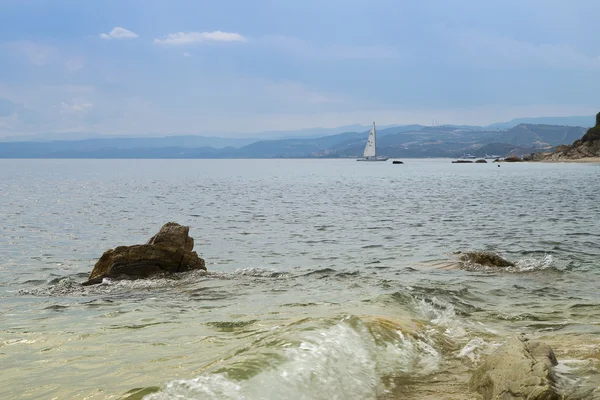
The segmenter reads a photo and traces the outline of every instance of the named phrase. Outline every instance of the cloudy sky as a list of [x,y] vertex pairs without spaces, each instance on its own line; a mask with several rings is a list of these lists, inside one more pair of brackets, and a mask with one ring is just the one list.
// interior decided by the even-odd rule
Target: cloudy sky
[[336,126],[375,121],[381,124],[438,123],[486,124],[526,116],[594,115],[600,107],[600,37],[597,19],[600,14],[599,0],[278,0],[0,0],[0,136],[50,132],[94,132],[110,134],[250,132]]

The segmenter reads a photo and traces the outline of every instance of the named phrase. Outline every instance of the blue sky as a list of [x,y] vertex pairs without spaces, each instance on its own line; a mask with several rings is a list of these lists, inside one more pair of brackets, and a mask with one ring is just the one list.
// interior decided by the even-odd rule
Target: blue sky
[[485,124],[526,116],[594,115],[600,108],[600,37],[596,18],[600,13],[599,0],[426,0],[414,1],[392,0],[216,0],[1,0],[0,5],[0,137],[43,132],[93,132],[109,134],[181,134],[283,130],[371,123],[389,124],[430,123],[434,118],[441,123]]

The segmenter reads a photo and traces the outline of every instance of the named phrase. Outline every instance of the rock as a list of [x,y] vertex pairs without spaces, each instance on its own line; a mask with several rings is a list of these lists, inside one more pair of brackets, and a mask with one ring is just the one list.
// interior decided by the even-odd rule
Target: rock
[[589,129],[580,140],[583,143],[588,142],[599,141],[600,139],[600,111],[596,116],[596,122],[595,126]]
[[483,251],[476,251],[470,252],[462,253],[459,258],[462,262],[478,264],[483,266],[496,267],[510,267],[515,265],[514,263],[507,260],[503,258],[495,252]]
[[522,160],[525,161],[532,161],[534,156],[532,155],[535,153],[529,153],[531,154],[527,154],[523,155]]
[[485,400],[557,400],[561,398],[556,390],[556,378],[554,368],[557,364],[556,358],[551,348],[543,343],[531,342],[521,336],[510,339],[489,356],[483,362],[474,372],[469,383],[470,390],[475,391],[482,395]]
[[600,157],[600,112],[596,116],[596,125],[588,130],[581,139],[574,141],[572,145],[560,145],[556,147],[553,153],[544,153],[533,158],[537,161],[555,161],[576,160],[584,158]]
[[189,227],[180,225],[174,222],[168,222],[161,228],[159,232],[150,239],[146,244],[150,245],[164,243],[179,245],[187,251],[192,251],[194,244],[194,240],[189,235]]
[[87,281],[82,285],[89,285],[101,283],[104,278],[129,279],[146,278],[157,274],[174,273],[200,269],[206,270],[204,259],[198,257],[196,252],[192,251],[194,245],[193,238],[189,237],[189,228],[170,221],[162,227],[159,232],[150,239],[145,245],[120,246],[106,251],[96,263]]
[[469,160],[454,160],[456,161],[452,161],[452,163],[473,163],[473,161]]
[[404,164],[403,162],[398,160],[395,160],[391,163],[396,164]]
[[476,163],[486,163],[488,162],[484,159],[479,159],[474,162]]
[[523,161],[520,157],[516,156],[513,155],[513,156],[506,157],[503,161],[508,162],[519,162]]

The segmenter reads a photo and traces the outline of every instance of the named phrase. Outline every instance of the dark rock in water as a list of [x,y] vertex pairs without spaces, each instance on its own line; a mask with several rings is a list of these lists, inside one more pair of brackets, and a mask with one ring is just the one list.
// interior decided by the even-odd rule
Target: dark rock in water
[[180,225],[171,221],[162,227],[159,232],[150,239],[147,243],[142,245],[120,246],[106,251],[97,262],[87,281],[82,285],[100,284],[105,277],[131,279],[144,278],[163,273],[174,273],[200,269],[206,270],[204,259],[198,257],[196,252],[192,251],[194,244],[193,238],[189,237],[189,227]]
[[471,263],[478,264],[483,266],[496,267],[510,267],[515,266],[515,264],[503,258],[495,252],[483,251],[476,251],[472,252],[468,252],[461,254],[459,258],[462,262],[467,263]]
[[405,164],[401,161],[396,160],[391,163],[395,164]]
[[454,160],[456,161],[452,161],[452,163],[473,163],[473,161],[469,160]]
[[192,251],[194,244],[194,240],[189,235],[189,227],[180,225],[174,222],[168,222],[162,227],[158,233],[148,240],[147,245],[151,245],[163,243],[166,243],[174,245],[179,245],[187,251]]
[[557,400],[561,398],[556,390],[556,377],[554,368],[558,363],[551,347],[539,342],[531,342],[521,336],[510,339],[489,356],[485,360],[474,372],[469,383],[470,390],[475,391],[482,395],[484,400]]
[[484,159],[479,159],[474,162],[476,163],[486,163],[488,162]]
[[509,156],[504,159],[505,162],[520,162],[524,160],[520,157],[516,156]]

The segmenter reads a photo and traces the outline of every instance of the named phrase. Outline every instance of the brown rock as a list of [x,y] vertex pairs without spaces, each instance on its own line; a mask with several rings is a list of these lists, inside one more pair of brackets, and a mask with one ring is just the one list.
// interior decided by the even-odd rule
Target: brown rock
[[495,252],[485,251],[474,251],[472,252],[466,252],[460,255],[459,259],[465,263],[478,264],[483,266],[496,267],[511,267],[515,265],[514,263],[507,260],[503,258]]
[[531,342],[521,336],[510,339],[489,356],[485,360],[472,375],[469,384],[470,390],[478,392],[486,400],[557,400],[561,398],[556,389],[556,379],[554,368],[558,363],[552,349],[543,343]]
[[506,157],[504,160],[506,162],[519,162],[523,161],[520,157],[516,156],[513,155],[513,156]]
[[187,251],[192,251],[194,244],[194,240],[189,235],[189,226],[182,226],[174,222],[169,222],[162,226],[159,232],[150,239],[146,244],[150,245],[154,244],[167,243],[171,245],[179,245]]
[[191,251],[193,247],[193,239],[188,236],[189,228],[170,221],[162,227],[160,231],[149,240],[145,245],[120,246],[105,252],[96,263],[88,280],[82,285],[100,284],[104,278],[129,279],[146,278],[157,274],[181,272],[200,269],[206,270],[204,259],[198,257],[196,252]]

